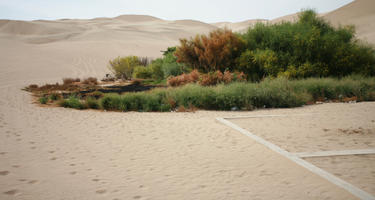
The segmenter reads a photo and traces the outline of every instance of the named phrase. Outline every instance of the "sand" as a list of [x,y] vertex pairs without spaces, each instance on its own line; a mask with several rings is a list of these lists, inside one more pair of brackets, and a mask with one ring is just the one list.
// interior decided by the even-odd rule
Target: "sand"
[[[30,94],[20,89],[31,83],[41,84],[58,82],[64,77],[83,77],[93,76],[101,78],[108,72],[106,65],[108,60],[117,56],[132,55],[158,57],[166,47],[178,44],[178,38],[192,36],[198,33],[206,33],[216,28],[216,26],[193,20],[166,21],[151,16],[125,15],[115,18],[98,18],[85,20],[67,19],[52,21],[33,21],[29,22],[0,20],[0,199],[302,199],[356,199],[351,194],[233,130],[217,122],[214,117],[236,116],[253,114],[338,113],[345,115],[356,113],[363,113],[365,109],[374,114],[374,103],[344,104],[326,104],[294,109],[279,109],[248,112],[217,112],[199,111],[195,113],[154,113],[82,111],[60,108],[44,108],[32,103]],[[346,117],[343,122],[351,123],[352,118]],[[352,142],[353,137],[347,137],[348,142]],[[319,126],[323,119],[316,119]],[[359,114],[359,119],[368,119]],[[363,143],[357,147],[368,147]]]
[[[292,116],[231,119],[230,121],[234,123],[256,135],[260,136],[266,140],[275,144],[291,153],[312,152],[365,149],[375,149],[375,103],[361,103],[357,104],[328,104],[312,106],[308,106],[302,109],[305,112],[294,112]],[[306,158],[304,159],[323,169],[364,190],[369,193],[375,195],[375,173],[374,169],[375,163],[375,154],[361,155],[337,156],[319,157]]]
[[354,185],[375,196],[375,172],[374,168],[375,164],[375,154],[369,155],[360,155],[338,156],[321,157],[309,158],[304,159],[312,163],[317,166]]
[[[322,110],[316,113],[311,112],[309,115],[300,115],[281,117],[255,118],[231,119],[232,122],[252,132],[290,152],[308,152],[331,151],[357,149],[375,149],[375,115],[373,111],[375,111],[375,104],[368,103],[345,106],[343,113],[338,109],[344,105],[339,104],[326,104],[319,106]],[[336,110],[330,110],[324,111],[324,107],[336,107]]]

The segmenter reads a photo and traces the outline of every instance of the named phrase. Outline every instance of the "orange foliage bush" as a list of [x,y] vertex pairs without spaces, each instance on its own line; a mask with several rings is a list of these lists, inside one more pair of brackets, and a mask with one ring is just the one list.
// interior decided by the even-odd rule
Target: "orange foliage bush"
[[199,84],[204,86],[215,85],[220,83],[224,83],[227,84],[232,82],[233,81],[245,81],[246,79],[244,73],[232,73],[226,70],[223,74],[221,71],[212,72],[205,74],[200,74],[197,70],[193,70],[191,73],[187,74],[183,74],[178,76],[172,77],[169,78],[167,82],[168,85],[173,87],[180,86],[190,83],[199,83]]
[[190,83],[194,83],[198,81],[200,76],[200,74],[197,70],[193,70],[191,73],[187,74],[184,73],[181,75],[173,77],[171,77],[167,80],[167,84],[170,86],[174,86],[172,87],[184,85]]
[[184,39],[180,39],[180,45],[177,49],[175,55],[177,58],[177,62],[185,63],[192,66],[195,69],[199,69],[206,72],[219,70],[223,71],[226,69],[233,70],[229,67],[235,66],[235,62],[236,58],[240,56],[241,51],[244,46],[244,42],[238,37],[230,30],[224,29],[219,29],[210,33],[209,36],[203,35],[198,35],[193,39],[192,37],[190,40]]

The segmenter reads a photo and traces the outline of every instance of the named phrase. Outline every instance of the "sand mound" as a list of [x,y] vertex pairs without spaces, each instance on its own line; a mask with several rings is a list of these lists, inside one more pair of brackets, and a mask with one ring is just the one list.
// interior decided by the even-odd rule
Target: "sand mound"
[[[155,17],[143,15],[123,15],[113,18],[96,18],[87,20],[81,19],[62,19],[54,21],[41,20],[35,21],[24,21],[0,20],[0,34],[7,38],[11,38],[15,40],[33,44],[44,44],[56,42],[96,42],[108,44],[108,47],[112,47],[112,43],[123,44],[146,45],[158,46],[155,52],[159,52],[170,45],[176,45],[180,37],[189,37],[199,33],[206,33],[217,28],[217,27],[202,22],[191,20],[166,21]],[[108,49],[103,49],[103,51],[108,51]]]
[[248,20],[240,22],[235,23],[227,22],[221,22],[211,24],[214,25],[220,28],[226,28],[230,29],[235,32],[245,32],[248,28],[253,26],[257,23],[266,23],[269,21],[265,19],[255,19],[253,20]]
[[356,29],[358,39],[363,39],[375,45],[375,1],[371,0],[357,0],[325,15],[324,18],[328,20],[335,25],[354,25]]
[[162,19],[156,17],[145,15],[121,15],[112,19],[115,19],[125,21],[136,22],[153,21],[162,21]]
[[71,24],[65,24],[56,22],[36,21],[21,21],[5,20],[1,20],[0,23],[0,33],[4,33],[14,35],[45,35],[60,34],[66,32],[70,32],[75,31],[79,28]]

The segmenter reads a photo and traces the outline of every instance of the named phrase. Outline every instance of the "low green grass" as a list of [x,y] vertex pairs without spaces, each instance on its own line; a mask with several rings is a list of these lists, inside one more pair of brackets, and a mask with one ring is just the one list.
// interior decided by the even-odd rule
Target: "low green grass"
[[82,103],[77,97],[73,96],[69,97],[68,99],[64,99],[59,102],[59,105],[63,107],[70,108],[80,109],[84,109],[86,108],[85,104]]
[[330,100],[339,101],[345,101],[345,99],[354,97],[359,101],[375,101],[375,78],[368,78],[351,76],[342,79],[324,78],[312,78],[300,80],[289,80],[284,78],[270,79],[266,79],[259,83],[237,82],[225,85],[220,85],[207,87],[194,84],[189,84],[181,87],[171,88],[160,88],[145,92],[127,93],[122,95],[116,94],[106,94],[98,100],[94,98],[88,98],[83,102],[76,97],[72,97],[62,101],[61,106],[79,109],[89,108],[116,111],[163,112],[175,110],[181,107],[194,110],[195,108],[209,110],[251,110],[259,108],[287,108],[300,106],[318,101],[326,101]]
[[48,102],[48,98],[46,97],[41,97],[37,100],[42,104],[46,104]]
[[85,107],[93,109],[99,109],[100,107],[98,100],[94,97],[87,97],[85,103]]

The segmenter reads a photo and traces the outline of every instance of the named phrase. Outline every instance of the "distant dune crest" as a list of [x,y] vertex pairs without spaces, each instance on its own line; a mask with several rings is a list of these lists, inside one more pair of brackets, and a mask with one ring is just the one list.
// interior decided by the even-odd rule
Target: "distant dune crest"
[[[209,24],[200,21],[192,20],[182,20],[170,21],[147,15],[122,15],[113,18],[75,19],[63,19],[52,21],[43,20],[29,21],[5,20],[0,20],[0,37],[4,37],[33,44],[41,44],[53,42],[72,41],[95,41],[108,42],[108,40],[115,40],[125,42],[131,39],[130,43],[139,40],[148,41],[151,43],[156,42],[152,40],[166,41],[169,40],[169,44],[177,44],[179,37],[189,37],[199,33],[203,34],[208,32],[217,28],[227,28],[237,32],[243,32],[257,23],[278,23],[284,21],[294,21],[298,19],[298,13],[295,13],[271,20],[261,19],[253,19],[235,23],[227,22],[221,22]],[[357,0],[331,12],[319,15],[330,21],[334,25],[344,25],[351,24],[355,25],[357,32],[357,37],[368,41],[375,44],[375,0]]]

